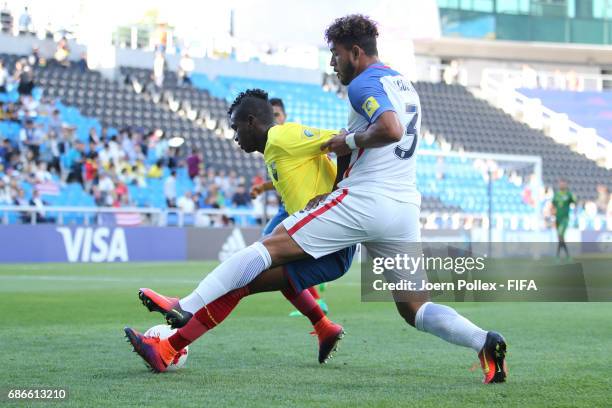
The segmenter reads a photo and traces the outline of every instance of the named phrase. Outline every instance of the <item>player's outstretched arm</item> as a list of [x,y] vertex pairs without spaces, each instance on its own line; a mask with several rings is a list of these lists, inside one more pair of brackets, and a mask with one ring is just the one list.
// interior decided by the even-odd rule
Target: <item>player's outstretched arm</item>
[[256,185],[255,185],[251,188],[250,195],[253,199],[257,197],[263,193],[267,191],[274,190],[273,182],[269,181],[264,183]]
[[[404,130],[398,117],[394,111],[386,111],[380,115],[376,121],[364,131],[355,133],[354,141],[357,147],[362,148],[370,148],[379,147],[398,142],[402,139]],[[351,152],[351,148],[347,145],[346,138],[349,134],[344,130],[321,146],[321,150],[327,150],[335,153],[339,156],[347,155]]]

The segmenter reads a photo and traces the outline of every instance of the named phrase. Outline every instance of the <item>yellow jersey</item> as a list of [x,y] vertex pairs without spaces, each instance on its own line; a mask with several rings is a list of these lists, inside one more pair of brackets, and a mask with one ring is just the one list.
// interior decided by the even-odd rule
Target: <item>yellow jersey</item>
[[320,150],[320,146],[334,136],[338,131],[313,128],[294,123],[273,126],[268,132],[268,138],[264,152],[264,158],[269,175],[275,188],[280,195],[289,214],[302,210],[309,201],[314,197],[321,194],[328,193],[332,190],[336,176],[336,165],[325,153]]

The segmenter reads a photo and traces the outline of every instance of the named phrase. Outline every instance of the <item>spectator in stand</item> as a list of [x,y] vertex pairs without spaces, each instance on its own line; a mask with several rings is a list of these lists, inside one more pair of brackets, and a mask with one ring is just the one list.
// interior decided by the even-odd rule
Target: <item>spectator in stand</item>
[[163,160],[158,160],[155,164],[151,166],[147,174],[147,177],[150,178],[158,179],[162,177],[163,175]]
[[144,164],[142,161],[138,160],[132,168],[132,172],[134,180],[137,186],[141,187],[145,187],[147,186],[146,179],[146,169]]
[[237,207],[247,206],[251,203],[251,199],[249,193],[247,192],[244,184],[240,184],[237,188],[232,200],[233,205]]
[[60,158],[61,154],[60,149],[60,144],[58,140],[57,135],[54,131],[49,131],[46,138],[43,142],[41,157],[56,174],[60,174],[61,170],[60,165]]
[[92,153],[91,150],[85,162],[85,189],[88,193],[92,190],[92,186],[94,185],[98,178],[98,162],[97,160],[98,156],[97,152],[93,151]]
[[198,153],[196,149],[193,149],[190,156],[187,159],[188,174],[191,179],[195,179],[193,178],[200,173],[200,167],[203,162],[202,154]]
[[107,140],[104,144],[102,149],[100,149],[98,153],[99,157],[100,164],[101,164],[103,168],[108,169],[110,168],[112,161],[112,154],[109,142]]
[[252,178],[251,183],[251,185],[259,185],[265,183],[266,180],[264,171],[260,171]]
[[126,185],[120,178],[116,177],[114,180],[115,188],[114,192],[117,198],[117,200],[121,201],[123,196],[128,196],[129,194],[128,189]]
[[210,183],[214,183],[216,179],[217,175],[215,169],[211,167],[209,167],[206,172],[206,180],[210,181],[208,182]]
[[2,33],[12,35],[13,33],[13,17],[11,12],[6,2],[5,1],[3,8],[0,12],[0,26]]
[[196,205],[195,204],[194,197],[193,199],[192,194],[190,191],[186,191],[184,195],[179,198],[176,203],[177,208],[182,211],[186,213],[191,213],[195,212]]
[[129,196],[130,195],[125,194],[120,197],[117,207],[130,207],[134,206],[134,204]]
[[54,54],[54,58],[59,65],[66,67],[70,67],[69,55],[70,57],[70,51],[67,39],[64,37],[58,42],[56,50]]
[[215,184],[210,184],[208,190],[203,209],[204,208],[220,208],[224,205],[224,200],[223,195],[219,191],[219,187]]
[[28,205],[36,207],[36,223],[46,223],[52,221],[46,217],[46,213],[44,207],[50,205],[42,199],[38,191],[34,190],[32,194],[32,197]]
[[452,60],[449,65],[444,68],[443,75],[444,82],[448,85],[450,85],[458,83],[460,78],[460,69],[459,64],[457,60]]
[[91,193],[93,197],[95,205],[100,207],[106,205],[104,196],[98,187],[98,186],[93,185]]
[[88,138],[89,143],[93,143],[95,145],[99,144],[101,141],[100,136],[99,136],[95,127],[92,127],[89,129]]
[[19,80],[17,90],[20,96],[24,96],[26,95],[31,96],[33,89],[35,85],[34,80],[34,76],[32,70],[29,66],[25,66],[23,70],[19,75]]
[[214,178],[214,184],[223,192],[225,192],[228,188],[229,190],[229,180],[226,174],[225,168],[221,170],[219,170],[217,174]]
[[80,58],[76,63],[76,67],[80,72],[84,73],[88,71],[88,65],[87,56],[86,52],[82,52],[84,53],[81,53]]
[[4,170],[7,166],[9,162],[9,158],[12,151],[12,147],[9,140],[7,139],[3,139],[2,143],[0,146],[0,171],[4,171]]
[[191,85],[191,76],[194,70],[195,66],[193,60],[186,51],[181,58],[179,65],[178,75],[179,85],[187,85],[185,84]]
[[155,55],[153,69],[153,81],[156,87],[160,90],[163,86],[165,65],[165,60],[164,56],[162,52],[157,52]]
[[144,162],[146,160],[146,156],[142,149],[142,145],[140,144],[134,143],[134,149],[135,161],[136,163],[140,162]]
[[155,52],[163,55],[166,52],[168,39],[168,27],[166,23],[159,23],[155,29],[154,35],[155,41]]
[[178,148],[173,147],[169,147],[167,150],[165,158],[166,164],[168,168],[173,169],[177,168],[179,164],[179,161]]
[[23,11],[19,19],[19,35],[26,35],[33,34],[32,19],[29,10],[27,6],[25,6]]
[[199,174],[194,177],[193,180],[194,185],[193,189],[194,193],[201,193],[205,191],[206,189],[206,177],[205,173],[203,169],[200,169],[200,170]]
[[9,74],[4,64],[4,60],[0,60],[0,93],[6,93],[7,91],[7,85],[9,78]]
[[597,197],[596,201],[595,201],[598,213],[602,214],[606,214],[609,200],[610,200],[610,194],[608,188],[605,184],[598,184],[596,188],[597,190]]
[[108,142],[108,150],[110,158],[113,164],[117,167],[125,154],[122,150],[121,146],[118,141],[116,135],[113,135]]
[[100,192],[101,198],[105,205],[112,206],[112,194],[115,188],[115,185],[108,173],[105,172],[101,174],[99,183],[96,190]]
[[[23,168],[23,164],[21,160],[20,161],[20,156],[19,151],[15,150],[14,149],[9,156],[9,161],[7,165],[7,169],[11,169],[17,172],[20,172]],[[32,153],[28,151],[30,154]]]
[[54,179],[52,175],[49,171],[47,162],[41,161],[40,161],[35,172],[34,176],[36,183],[43,183],[50,182]]
[[19,116],[23,118],[34,118],[38,117],[39,113],[40,104],[30,95],[23,95],[21,98],[21,103],[19,111]]
[[134,144],[132,140],[132,136],[127,129],[122,129],[119,135],[119,139],[121,142],[121,147],[125,155],[127,160],[130,164],[134,164],[138,158],[138,156]]
[[58,109],[54,109],[49,119],[48,124],[48,131],[52,131],[59,135],[60,134],[62,134],[63,126],[63,122],[62,120],[60,111]]
[[169,177],[165,180],[164,185],[164,194],[168,208],[176,208],[176,171],[172,170]]
[[0,161],[5,164],[9,162],[9,158],[10,154],[14,151],[13,145],[12,145],[10,140],[6,138],[4,138],[0,147]]
[[45,59],[40,56],[40,50],[38,46],[33,46],[30,53],[27,58],[27,63],[32,67],[40,66],[44,66],[46,64]]
[[[25,191],[21,188],[19,188],[18,187],[16,196],[13,202],[13,205],[21,207],[28,207],[30,204],[25,195]],[[21,221],[24,223],[28,223],[31,222],[31,217],[28,212],[24,211],[23,210],[20,214]]]
[[152,134],[149,139],[150,143],[149,144],[149,148],[153,148],[155,153],[155,157],[158,159],[162,159],[167,160],[168,152],[169,147],[163,131],[157,128]]
[[13,200],[10,187],[6,184],[5,177],[1,177],[0,180],[0,205],[8,205],[12,204]]
[[5,113],[5,120],[6,120],[19,123],[20,122],[16,105],[14,103],[10,103],[6,106]]
[[102,125],[99,137],[100,141],[104,141],[109,140],[108,131],[108,127]]
[[52,113],[55,109],[55,103],[51,98],[45,97],[43,95],[38,103],[37,112],[37,116],[39,117],[50,118],[52,115]]
[[72,184],[72,182],[81,184],[84,188],[83,170],[85,159],[85,149],[84,145],[81,141],[77,141],[70,149],[66,155],[66,167],[68,170],[67,182]]
[[24,127],[20,131],[19,137],[21,148],[30,150],[33,154],[35,159],[38,159],[39,154],[40,150],[40,145],[42,144],[44,136],[38,127],[34,123],[33,119],[26,119]]

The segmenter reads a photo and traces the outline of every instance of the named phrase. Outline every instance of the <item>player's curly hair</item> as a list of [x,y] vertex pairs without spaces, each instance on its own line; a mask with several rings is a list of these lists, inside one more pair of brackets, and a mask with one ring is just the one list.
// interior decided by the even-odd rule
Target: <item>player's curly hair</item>
[[274,121],[272,107],[268,98],[268,93],[261,89],[253,88],[240,93],[233,101],[228,110],[228,115],[232,115],[236,111],[235,117],[242,120],[250,114],[267,123],[271,123]]
[[377,37],[379,35],[376,22],[366,16],[359,14],[354,14],[336,19],[325,31],[325,38],[328,43],[333,42],[337,44],[341,44],[348,48],[356,45],[363,49],[367,56],[374,56],[378,54],[377,47]]

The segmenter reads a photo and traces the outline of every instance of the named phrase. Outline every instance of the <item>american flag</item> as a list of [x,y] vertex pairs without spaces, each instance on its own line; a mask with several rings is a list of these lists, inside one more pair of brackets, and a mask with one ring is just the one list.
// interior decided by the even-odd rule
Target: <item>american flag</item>
[[37,183],[35,186],[36,191],[41,195],[45,195],[58,196],[60,195],[60,188],[57,184],[52,181],[46,181],[48,182]]
[[142,224],[143,220],[142,214],[138,213],[116,213],[115,218],[116,224],[122,226],[137,226]]

